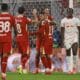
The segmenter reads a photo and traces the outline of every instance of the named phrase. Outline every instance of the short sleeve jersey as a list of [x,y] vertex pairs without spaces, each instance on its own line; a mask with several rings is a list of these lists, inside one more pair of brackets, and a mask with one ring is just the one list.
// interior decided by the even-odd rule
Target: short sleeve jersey
[[64,32],[65,36],[65,37],[74,36],[77,32],[78,34],[78,28],[76,27],[80,26],[80,20],[77,18],[73,17],[72,19],[65,18],[61,20],[61,27],[64,27],[65,29],[65,34]]
[[[16,27],[17,33],[17,39],[23,40],[23,39],[27,39],[28,37],[28,29],[27,25],[32,22],[32,20],[23,16],[19,17],[21,16],[19,16],[15,18]],[[21,38],[22,39],[20,39],[20,38]]]
[[12,30],[12,26],[13,27],[15,23],[15,19],[14,18],[11,14],[7,13],[1,13],[0,16],[0,42],[11,42],[12,40],[12,32],[11,34]]

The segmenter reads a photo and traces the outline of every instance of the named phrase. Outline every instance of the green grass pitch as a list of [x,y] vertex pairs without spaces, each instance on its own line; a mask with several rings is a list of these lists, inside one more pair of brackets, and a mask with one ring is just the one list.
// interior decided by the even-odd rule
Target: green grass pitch
[[[51,75],[46,75],[42,73],[38,74],[33,74],[29,73],[27,74],[23,74],[13,73],[9,72],[8,74],[7,72],[7,80],[80,80],[80,73],[74,75],[70,75],[63,73],[54,73]],[[1,77],[0,79],[1,80]]]

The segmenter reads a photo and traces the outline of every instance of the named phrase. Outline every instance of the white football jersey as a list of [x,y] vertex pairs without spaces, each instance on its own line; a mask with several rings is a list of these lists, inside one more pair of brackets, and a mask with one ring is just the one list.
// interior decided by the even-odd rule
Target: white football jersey
[[[80,26],[80,22],[79,19],[74,17],[73,18],[69,19],[68,18],[65,18],[61,20],[61,27],[64,27],[65,28],[65,32],[64,32],[64,42],[66,45],[69,46],[68,44],[72,45],[74,42],[78,42],[78,29],[77,26]],[[71,47],[71,46],[70,47]],[[68,48],[69,48],[69,47]]]

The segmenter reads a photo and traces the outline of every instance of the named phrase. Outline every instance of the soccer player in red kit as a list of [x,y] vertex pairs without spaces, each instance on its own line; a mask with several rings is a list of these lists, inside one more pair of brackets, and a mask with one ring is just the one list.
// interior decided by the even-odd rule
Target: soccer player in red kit
[[[53,29],[54,25],[53,18],[50,14],[50,12],[48,8],[45,8],[44,11],[44,16],[46,21],[45,30],[45,39],[47,42],[48,44],[46,46],[47,49],[45,50],[49,52],[46,53],[51,54],[52,54],[52,49],[54,49],[50,46],[48,45],[53,45]],[[47,39],[48,40],[46,40],[46,39]]]
[[[53,44],[53,34],[54,24],[54,20],[50,13],[49,9],[47,8],[44,9],[44,14],[46,22],[45,27],[45,52],[47,55],[48,63],[49,69],[51,69],[51,65],[52,63],[51,62],[50,55],[52,55],[53,51],[53,46],[52,48]],[[47,44],[46,45],[46,43],[47,43]]]
[[[28,61],[30,50],[29,38],[29,34],[28,27],[27,27],[29,23],[36,22],[36,20],[32,20],[29,18],[24,17],[24,13],[25,11],[24,7],[20,6],[22,7],[19,7],[18,12],[19,13],[17,17],[15,19],[16,26],[17,34],[16,38],[17,46],[18,48],[20,53],[22,53],[21,56],[21,65],[19,66],[20,70],[19,72],[22,73],[26,73],[27,72],[25,66],[26,62]],[[33,13],[34,15],[35,18],[36,13],[34,10],[35,13]]]
[[2,13],[1,11],[0,18],[0,46],[1,60],[1,74],[2,80],[6,80],[6,70],[8,57],[10,53],[12,45],[12,37],[11,33],[12,29],[12,26],[14,26],[14,22],[15,22],[14,18],[8,11],[8,5],[6,4],[2,4],[1,7]]
[[42,49],[43,51],[44,43],[44,27],[45,29],[44,25],[44,21],[42,20],[44,20],[44,16],[42,12],[41,14],[40,12],[39,19],[40,20],[38,26],[38,30],[36,34],[37,35],[36,46],[37,53],[36,56],[36,60],[35,58],[36,62],[35,60],[36,64],[35,62],[36,66],[36,71],[33,73],[38,73],[39,71],[39,65],[41,54],[43,53]]
[[[45,35],[44,40],[46,42],[44,42],[46,57],[47,55],[48,62],[49,70],[51,70],[51,65],[52,65],[50,57],[51,54],[52,56],[53,49],[52,45],[53,47],[53,40],[51,32],[50,28],[51,29],[50,23],[47,21],[46,20],[45,29],[45,33],[44,37]],[[46,45],[46,43],[47,43],[47,44]]]
[[41,14],[40,12],[39,21],[39,25],[38,23],[39,28],[37,32],[37,42],[36,47],[37,51],[36,58],[36,71],[33,73],[38,73],[39,71],[39,64],[40,58],[41,56],[41,60],[45,68],[45,72],[46,74],[50,74],[49,68],[50,66],[48,64],[48,60],[50,60],[46,58],[48,58],[46,52],[45,54],[46,50],[45,52],[46,48],[45,50],[45,31],[46,27],[45,29],[46,23],[47,21],[45,19],[44,12],[42,12]]

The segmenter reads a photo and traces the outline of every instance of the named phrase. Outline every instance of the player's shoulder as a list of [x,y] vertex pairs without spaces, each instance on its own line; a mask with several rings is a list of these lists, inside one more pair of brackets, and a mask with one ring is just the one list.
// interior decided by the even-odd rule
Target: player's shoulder
[[15,15],[15,20],[25,20],[25,17],[22,15],[17,15],[16,17]]
[[11,14],[8,15],[12,18],[10,19],[16,19],[14,18],[16,17]]
[[0,16],[12,16],[10,13],[6,12],[2,12],[1,14],[0,12]]
[[49,15],[48,18],[49,20],[53,20],[55,18],[53,16]]
[[25,22],[31,21],[31,19],[27,17],[23,16],[22,20]]
[[73,20],[78,21],[80,20],[79,18],[75,17],[73,17]]
[[62,20],[61,18],[61,22],[63,22],[67,21],[67,18],[65,16]]
[[14,16],[12,14],[8,13],[1,13],[0,15],[1,19],[11,19],[9,20],[14,19]]
[[13,14],[8,14],[8,15],[11,19],[13,22],[15,20],[15,16],[11,15]]
[[30,18],[23,16],[19,18],[23,20],[25,21],[32,20]]

